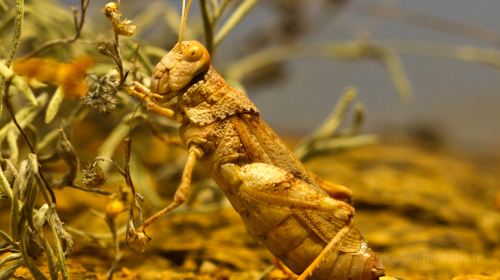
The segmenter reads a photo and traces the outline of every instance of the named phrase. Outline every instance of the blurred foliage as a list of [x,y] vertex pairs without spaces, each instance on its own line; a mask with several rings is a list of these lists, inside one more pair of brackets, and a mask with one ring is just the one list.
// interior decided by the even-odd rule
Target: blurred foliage
[[[126,244],[135,251],[144,251],[150,237],[134,231],[143,221],[143,217],[162,207],[175,191],[186,156],[176,133],[177,124],[167,119],[151,115],[123,90],[132,80],[148,85],[154,65],[176,41],[180,15],[179,5],[164,1],[157,1],[147,6],[137,1],[109,3],[102,7],[87,0],[75,1],[76,7],[69,10],[56,1],[0,1],[0,91],[2,97],[0,127],[0,202],[2,222],[0,233],[0,279],[31,276],[37,279],[68,279],[82,273],[88,276],[132,278],[137,275],[126,268],[136,266],[138,256],[122,249]],[[297,58],[320,57],[333,59],[377,61],[383,65],[400,95],[406,99],[412,96],[412,87],[399,58],[400,53],[443,56],[498,67],[500,59],[499,51],[460,46],[447,46],[428,43],[406,45],[396,42],[378,42],[364,38],[346,42],[335,41],[319,44],[299,43],[300,39],[322,26],[326,19],[341,12],[348,1],[317,1],[314,16],[307,12],[308,1],[200,0],[199,12],[190,18],[184,38],[203,40],[213,56],[229,34],[256,5],[267,7],[276,18],[264,32],[252,32],[239,51],[247,55],[217,65],[231,85],[242,88],[270,82],[283,77],[284,62]],[[438,208],[443,198],[465,196],[454,192],[472,192],[463,183],[446,181],[444,174],[433,174],[435,181],[422,179],[441,167],[433,165],[430,171],[399,160],[391,167],[356,179],[337,171],[334,179],[347,185],[370,186],[353,190],[361,208],[392,209],[402,217],[380,217],[385,226],[373,221],[380,216],[360,215],[360,224],[366,224],[367,239],[381,252],[400,250],[400,262],[388,259],[389,274],[408,275],[404,268],[412,268],[412,260],[404,257],[408,251],[425,252],[427,244],[437,237],[429,232],[422,236],[428,243],[413,240],[411,235],[400,241],[415,244],[415,248],[404,246],[391,248],[394,232],[389,230],[393,218],[397,220],[399,230],[413,231],[419,225],[408,222],[415,216],[404,214],[419,212],[422,221],[434,220],[467,231],[468,240],[450,233],[441,237],[444,257],[447,253],[460,254],[447,239],[450,235],[458,244],[469,244],[466,254],[481,254],[476,260],[498,256],[498,249],[474,248],[472,242],[498,247],[498,212],[481,209],[481,195],[492,191],[482,179],[471,176],[468,184],[480,187],[475,204],[468,204],[466,199],[445,202],[453,208]],[[235,279],[260,279],[269,272],[270,256],[248,237],[234,213],[227,213],[225,199],[213,182],[197,169],[193,178],[194,192],[189,203],[169,219],[166,229],[151,228],[152,236],[161,239],[147,252],[151,257],[143,269],[158,264],[167,267],[166,271],[151,270],[157,278],[194,277],[193,271],[199,271],[201,280],[231,275]],[[336,160],[345,160],[337,153],[376,142],[376,136],[359,134],[365,117],[362,104],[355,104],[356,89],[350,88],[344,93],[328,118],[316,131],[302,140],[296,149],[298,156],[313,166],[317,157],[337,151]],[[379,184],[390,184],[391,188],[410,185],[415,196],[409,198],[396,191],[378,190]],[[355,155],[350,159],[363,173],[373,169],[366,158],[360,159]],[[404,167],[408,174],[421,172],[423,177],[400,178],[391,171]],[[320,175],[328,179],[331,166],[329,161],[316,168]],[[442,267],[447,276],[465,272]],[[432,191],[435,182],[444,190],[436,196]],[[274,270],[267,278],[287,279]],[[105,260],[85,259],[84,251]],[[73,248],[81,252],[78,256],[67,258]],[[377,176],[385,176],[378,184],[373,182]],[[458,173],[469,167],[458,164]],[[206,219],[206,214],[214,215],[220,219]],[[94,267],[91,272],[82,263]],[[365,157],[378,156],[368,152]],[[356,180],[368,180],[360,185]],[[91,10],[103,11],[94,15]]]

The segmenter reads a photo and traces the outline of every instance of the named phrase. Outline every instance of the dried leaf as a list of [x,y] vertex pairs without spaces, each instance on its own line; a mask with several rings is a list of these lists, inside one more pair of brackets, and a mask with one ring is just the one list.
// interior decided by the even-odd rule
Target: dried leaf
[[99,186],[103,184],[106,180],[106,178],[103,171],[98,164],[97,161],[88,164],[87,167],[82,170],[83,179],[83,183],[88,187],[90,188],[94,188]]
[[28,230],[26,226],[25,226],[21,229],[20,233],[20,237],[19,241],[23,258],[24,264],[30,271],[35,278],[36,279],[46,279],[46,278],[36,265],[29,251],[30,235],[28,234]]
[[14,241],[12,239],[5,231],[1,230],[0,231],[0,238],[4,240],[8,243],[13,243]]
[[13,198],[13,193],[9,183],[4,173],[2,168],[0,166],[0,191],[8,196],[8,197],[11,201]]
[[77,172],[79,168],[79,159],[77,155],[73,146],[62,129],[59,129],[60,137],[57,147],[57,153],[64,161],[68,167],[68,171],[64,176],[61,182],[56,185],[60,186],[73,185],[73,182],[77,176]]
[[6,79],[11,79],[12,84],[20,93],[24,95],[27,100],[34,106],[38,105],[38,103],[37,99],[32,91],[24,79],[19,76],[14,74],[14,72],[5,65],[2,63],[0,63],[0,76],[1,76]]
[[22,262],[22,259],[20,259],[15,262],[9,265],[7,265],[0,270],[0,279],[10,279],[11,275],[15,272],[17,268],[21,266]]
[[[48,222],[57,238],[64,242],[64,244],[61,242],[57,242],[56,246],[61,246],[64,250],[60,251],[62,252],[66,255],[70,253],[72,251],[73,247],[73,240],[70,234],[64,229],[64,225],[62,221],[60,219],[55,208],[51,207],[49,210],[48,215]],[[64,261],[63,256],[60,257],[63,258],[59,261],[63,262]]]
[[45,123],[49,123],[54,119],[58,112],[61,104],[64,99],[64,95],[63,92],[62,87],[58,87],[55,92],[48,104],[46,111],[45,119]]

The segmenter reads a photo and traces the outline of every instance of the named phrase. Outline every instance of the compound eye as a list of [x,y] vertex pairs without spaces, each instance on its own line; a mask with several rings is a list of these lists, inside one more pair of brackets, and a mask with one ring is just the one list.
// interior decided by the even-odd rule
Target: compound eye
[[190,46],[189,46],[183,50],[185,57],[190,61],[196,61],[202,58],[203,54],[203,50],[200,46],[196,45],[192,45]]

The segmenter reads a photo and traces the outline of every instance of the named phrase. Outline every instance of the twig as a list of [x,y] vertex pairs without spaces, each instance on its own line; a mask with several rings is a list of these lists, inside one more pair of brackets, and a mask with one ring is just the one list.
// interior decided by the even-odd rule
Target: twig
[[82,29],[85,21],[85,17],[90,0],[80,0],[80,17],[78,17],[78,10],[74,7],[72,8],[73,12],[73,19],[75,28],[75,32],[74,36],[66,38],[58,39],[51,40],[46,42],[37,48],[27,55],[27,57],[32,57],[50,48],[60,44],[69,44],[73,43],[80,38]]
[[82,187],[75,184],[73,184],[66,186],[69,187],[74,188],[82,191],[99,194],[101,195],[108,196],[112,194],[111,192],[106,191],[96,188],[86,187]]
[[120,0],[117,0],[117,2],[111,2],[105,5],[103,12],[105,16],[109,19],[111,23],[113,28],[114,36],[113,44],[114,54],[108,51],[105,46],[100,46],[99,51],[104,54],[110,56],[114,60],[118,70],[120,78],[118,88],[122,87],[127,77],[128,72],[124,72],[123,61],[120,48],[120,41],[119,36],[131,36],[136,32],[136,27],[131,20],[121,20],[121,14],[119,9],[120,5]]
[[8,99],[8,89],[10,86],[10,81],[7,81],[6,86],[5,84],[4,99],[5,106],[6,108],[9,113],[14,124],[20,133],[23,137],[31,152],[31,153],[35,154],[35,150],[31,142],[18,122],[16,118],[11,105]]
[[124,171],[124,175],[127,186],[131,189],[132,195],[133,196],[135,196],[136,192],[130,173],[130,168],[131,148],[131,144],[132,142],[130,137],[128,137],[124,139],[125,143],[125,156]]
[[113,44],[115,52],[116,57],[115,61],[117,65],[119,72],[120,79],[119,88],[124,84],[126,76],[123,71],[124,71],[123,62],[121,54],[120,47],[119,34],[115,32],[114,33],[114,40]]

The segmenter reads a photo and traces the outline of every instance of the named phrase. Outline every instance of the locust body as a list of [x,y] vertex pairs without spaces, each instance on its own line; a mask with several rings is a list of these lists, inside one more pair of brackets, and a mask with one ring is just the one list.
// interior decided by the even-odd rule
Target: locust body
[[[314,279],[376,279],[384,274],[384,268],[359,232],[353,225],[353,209],[349,202],[349,191],[320,179],[306,168],[282,142],[263,120],[254,104],[241,92],[229,86],[210,64],[210,56],[201,43],[194,41],[183,41],[176,45],[156,66],[149,93],[135,90],[133,94],[146,99],[149,110],[177,120],[181,123],[179,131],[180,136],[189,151],[189,156],[180,186],[169,211],[184,202],[189,194],[190,173],[195,162],[199,162],[222,189],[232,205],[242,218],[250,234],[260,240],[275,257],[303,279],[310,275]],[[159,107],[155,101],[174,100],[172,108]]]

